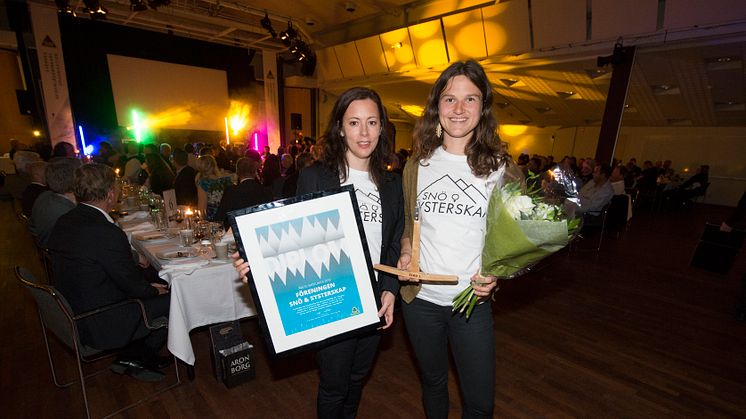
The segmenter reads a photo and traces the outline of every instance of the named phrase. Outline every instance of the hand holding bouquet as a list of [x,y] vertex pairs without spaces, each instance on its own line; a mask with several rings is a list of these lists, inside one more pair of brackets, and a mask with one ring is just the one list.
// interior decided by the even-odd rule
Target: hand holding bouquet
[[[536,263],[567,245],[580,228],[581,218],[566,214],[560,202],[566,198],[572,200],[577,189],[571,179],[562,169],[558,168],[544,174],[547,178],[541,179],[542,174],[528,179],[529,187],[517,167],[511,164],[506,167],[501,179],[493,189],[488,205],[485,240],[482,255],[482,267],[480,275],[487,277],[492,276],[505,279],[516,277],[530,270]],[[478,301],[478,297],[474,292],[474,287],[471,285],[453,299],[453,310],[465,313],[468,318]]]

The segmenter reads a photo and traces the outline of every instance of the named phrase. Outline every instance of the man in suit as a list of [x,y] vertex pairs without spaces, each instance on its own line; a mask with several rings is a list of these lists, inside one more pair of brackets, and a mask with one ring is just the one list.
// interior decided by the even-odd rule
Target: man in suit
[[35,236],[42,247],[47,247],[49,237],[59,217],[76,207],[76,201],[73,191],[74,171],[81,166],[81,161],[75,158],[59,157],[51,161],[46,168],[45,174],[49,190],[43,192],[37,199],[33,206],[30,219],[30,232]]
[[195,182],[196,170],[192,167],[188,165],[188,154],[183,150],[176,148],[173,152],[173,163],[176,170],[176,176],[174,182],[174,186],[177,203],[179,205],[185,205],[193,207],[197,207],[197,190]]
[[45,171],[47,163],[43,161],[36,161],[28,164],[28,169],[31,179],[31,183],[24,189],[21,197],[22,209],[23,214],[30,218],[34,203],[41,193],[48,190],[45,177]]
[[[116,179],[113,169],[101,164],[88,164],[78,168],[74,173],[73,190],[78,202],[77,206],[59,218],[48,241],[56,286],[67,299],[75,313],[79,314],[133,298],[142,300],[149,319],[167,316],[169,312],[169,298],[167,286],[160,284],[151,284],[143,277],[133,258],[126,235],[113,221],[108,213],[116,205],[117,195]],[[167,335],[165,328],[153,331],[146,328],[137,305],[128,304],[79,320],[77,324],[82,343],[97,349],[106,350],[123,348],[120,355],[111,367],[112,371],[146,381],[160,381],[164,376],[158,369],[167,366],[170,358],[157,356],[159,351],[166,341]],[[148,264],[143,257],[140,266]]]
[[228,225],[226,214],[230,211],[245,208],[263,203],[270,202],[272,199],[271,191],[260,183],[257,179],[258,170],[262,163],[260,154],[254,150],[247,150],[246,157],[239,159],[236,164],[236,172],[240,183],[227,189],[224,193],[215,216],[215,220],[223,222],[227,229]]

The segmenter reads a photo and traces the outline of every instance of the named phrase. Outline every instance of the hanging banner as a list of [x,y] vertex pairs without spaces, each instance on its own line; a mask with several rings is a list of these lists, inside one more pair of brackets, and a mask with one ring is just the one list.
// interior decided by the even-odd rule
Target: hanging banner
[[[277,77],[277,60],[276,53],[264,50],[262,55],[265,102],[265,114],[268,143],[272,152],[276,153],[277,148],[281,145],[279,122],[279,97]],[[262,150],[257,151],[262,152]]]
[[44,100],[45,116],[52,146],[61,141],[69,142],[78,150],[70,105],[57,12],[56,8],[29,2],[28,5],[31,18],[38,59],[41,81],[42,96]]

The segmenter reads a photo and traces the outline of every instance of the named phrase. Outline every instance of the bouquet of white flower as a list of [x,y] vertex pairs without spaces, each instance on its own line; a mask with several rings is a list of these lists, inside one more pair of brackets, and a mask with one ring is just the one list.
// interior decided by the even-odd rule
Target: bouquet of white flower
[[[538,262],[566,246],[579,230],[582,218],[567,214],[560,203],[566,198],[572,200],[577,191],[576,185],[567,174],[558,168],[546,173],[546,179],[541,179],[541,175],[528,179],[531,185],[528,189],[522,175],[515,175],[515,168],[508,167],[503,182],[493,189],[487,211],[485,242],[483,247],[481,276],[495,276],[503,279],[516,277],[526,272]],[[478,300],[471,285],[453,299],[453,310],[465,313],[469,317]]]

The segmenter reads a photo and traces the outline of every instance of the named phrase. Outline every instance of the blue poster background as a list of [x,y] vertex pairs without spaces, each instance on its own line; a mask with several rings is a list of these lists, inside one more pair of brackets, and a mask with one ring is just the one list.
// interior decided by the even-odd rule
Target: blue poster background
[[255,230],[262,252],[270,269],[269,278],[285,334],[290,335],[361,314],[363,310],[357,285],[350,258],[344,250],[344,232],[340,230],[338,210],[331,210],[257,228]]

